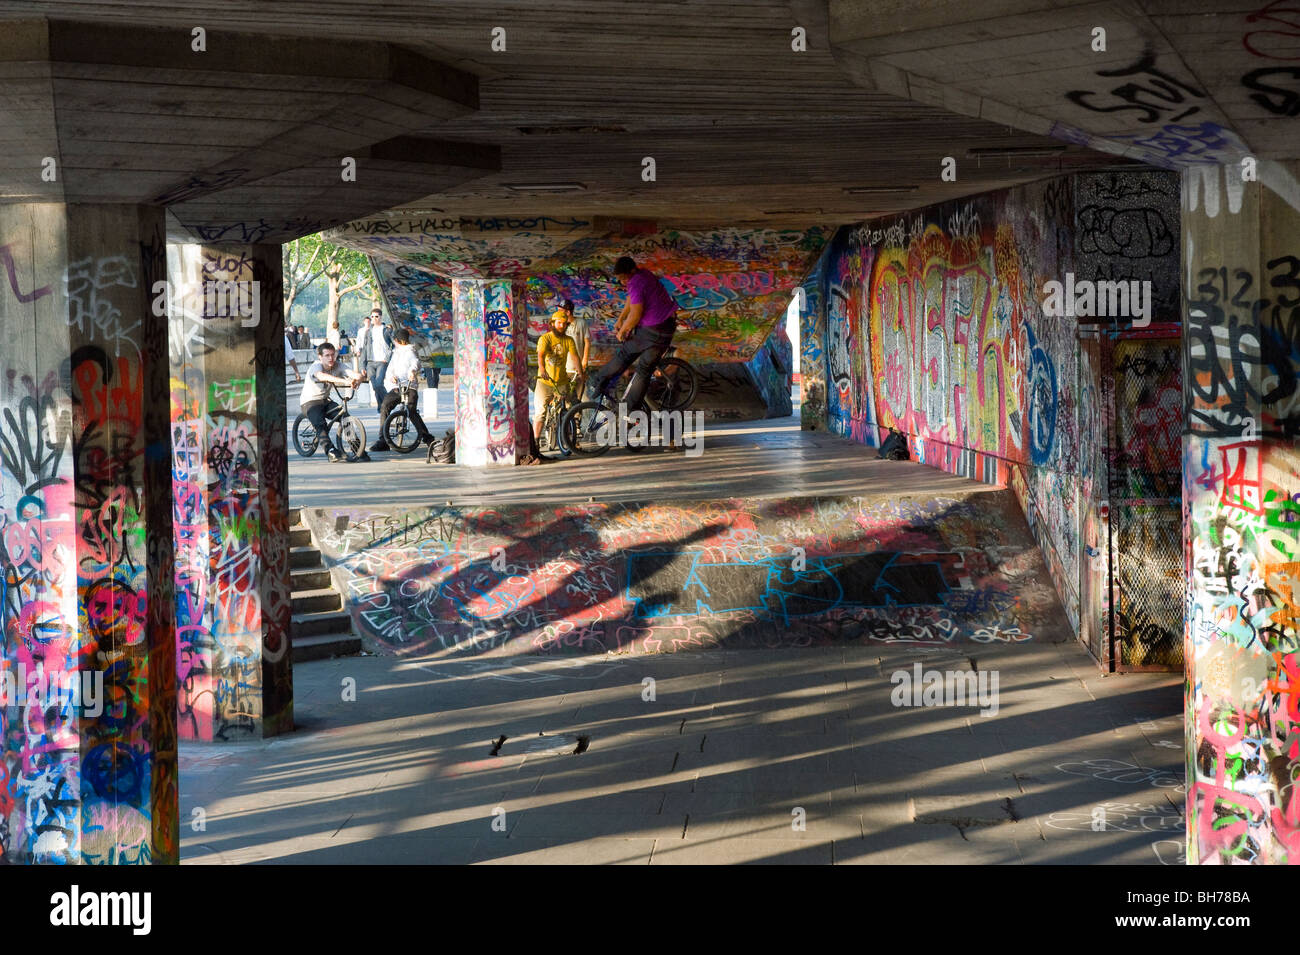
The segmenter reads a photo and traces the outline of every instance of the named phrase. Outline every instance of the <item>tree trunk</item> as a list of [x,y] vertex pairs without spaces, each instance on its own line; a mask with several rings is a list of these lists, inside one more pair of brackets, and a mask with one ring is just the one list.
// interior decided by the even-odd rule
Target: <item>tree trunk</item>
[[[330,271],[326,274],[328,285],[326,326],[327,332],[333,328],[334,324],[338,319],[340,299],[339,289],[341,278],[340,274],[334,271]],[[340,336],[343,331],[340,325]]]

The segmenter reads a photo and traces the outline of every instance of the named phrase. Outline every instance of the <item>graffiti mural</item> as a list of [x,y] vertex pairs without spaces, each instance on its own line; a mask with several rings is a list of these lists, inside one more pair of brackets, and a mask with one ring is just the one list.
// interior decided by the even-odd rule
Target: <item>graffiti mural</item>
[[715,646],[801,646],[848,641],[885,643],[1022,642],[1066,625],[1049,585],[1034,582],[1042,563],[1010,493],[988,490],[953,499],[832,498],[680,503],[567,505],[551,509],[515,506],[484,510],[448,506],[401,512],[363,508],[304,512],[345,594],[360,633],[379,650],[401,653],[476,653],[653,652]]
[[1296,781],[1300,774],[1300,505],[1300,455],[1294,442],[1300,426],[1297,374],[1300,363],[1300,219],[1285,201],[1262,190],[1251,190],[1236,209],[1213,216],[1205,205],[1184,208],[1186,325],[1183,357],[1188,377],[1184,391],[1183,494],[1186,519],[1186,641],[1189,664],[1186,702],[1189,792],[1187,802],[1189,861],[1212,864],[1300,862],[1300,809]]
[[489,464],[514,465],[517,456],[527,452],[528,405],[525,325],[517,314],[518,299],[508,281],[482,281],[466,279],[454,282],[456,384],[457,462],[474,466]]
[[215,311],[209,295],[174,296],[168,313],[173,340],[186,342],[189,354],[173,353],[171,365],[171,456],[179,734],[186,739],[226,741],[274,735],[292,728],[292,688],[288,636],[291,602],[288,575],[284,383],[278,247],[184,247],[173,247],[169,273],[204,289],[219,281],[258,290],[260,315],[256,326]]
[[[163,218],[126,208],[49,206],[8,206],[0,216],[0,246],[9,281],[0,285],[0,318],[11,334],[0,362],[0,758],[0,859],[21,863],[144,863],[177,859],[174,691],[170,581],[165,571],[171,528],[166,509],[166,455],[149,456],[150,443],[165,439],[167,335],[161,319],[150,313],[148,291],[162,274]],[[68,250],[66,259],[30,246],[25,237],[40,234]],[[98,245],[87,236],[127,237],[114,246]]]
[[[1096,523],[1095,504],[1108,490],[1095,482],[1098,449],[1086,444],[1101,433],[1098,365],[1080,366],[1079,322],[1047,316],[1042,305],[1045,284],[1076,274],[1082,279],[1151,281],[1158,321],[1177,322],[1177,182],[1170,173],[1081,174],[840,229],[817,267],[825,273],[824,333],[810,317],[801,325],[813,351],[825,347],[820,360],[805,350],[802,374],[813,383],[824,373],[828,428],[874,447],[885,428],[906,433],[912,458],[950,472],[1011,487],[1018,496],[1072,624],[1081,632],[1085,614],[1093,623],[1108,611],[1096,581],[1088,583],[1089,606],[1080,603],[1084,579],[1094,575],[1084,537],[1108,536]],[[1162,445],[1166,460],[1151,465],[1176,468],[1177,450]],[[1108,332],[1118,332],[1129,323],[1110,317]],[[1083,448],[1093,459],[1081,462]]]
[[516,280],[524,284],[522,303],[528,314],[531,341],[546,331],[547,318],[559,300],[572,299],[579,315],[589,320],[595,360],[605,360],[617,345],[612,328],[626,295],[612,274],[615,260],[629,254],[642,266],[655,272],[676,300],[679,309],[677,343],[680,356],[696,363],[750,361],[782,318],[794,288],[800,284],[826,243],[827,230],[723,229],[686,231],[609,221],[538,217],[530,218],[364,219],[328,232],[328,239],[370,253],[390,310],[399,322],[416,326],[449,356],[452,350],[450,281],[463,278]]

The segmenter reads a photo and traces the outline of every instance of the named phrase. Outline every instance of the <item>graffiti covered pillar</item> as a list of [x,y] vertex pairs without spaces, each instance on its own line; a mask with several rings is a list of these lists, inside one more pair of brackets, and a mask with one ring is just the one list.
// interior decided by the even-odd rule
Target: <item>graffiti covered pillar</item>
[[1186,714],[1188,745],[1188,861],[1196,864],[1300,862],[1300,663],[1300,454],[1295,443],[1300,425],[1300,211],[1260,184],[1243,182],[1237,166],[1205,166],[1186,171],[1183,183],[1186,403],[1183,469],[1187,573]]
[[272,245],[214,246],[169,246],[169,309],[173,344],[171,374],[171,477],[174,492],[179,735],[188,740],[227,741],[276,735],[293,729],[291,661],[288,636],[291,608],[289,577],[283,312],[280,246]]
[[165,320],[151,310],[153,284],[163,278],[165,240],[161,207],[42,204],[0,206],[0,480],[0,854],[7,863],[101,863],[178,862],[178,816],[170,488],[167,463],[167,330]]
[[517,295],[509,280],[456,279],[453,283],[456,425],[456,463],[473,466],[512,465],[529,450],[527,358],[527,318],[522,295]]
[[799,297],[800,365],[800,407],[801,427],[810,430],[827,430],[826,401],[826,315],[824,305],[825,266],[828,256],[823,254],[801,287],[802,293]]

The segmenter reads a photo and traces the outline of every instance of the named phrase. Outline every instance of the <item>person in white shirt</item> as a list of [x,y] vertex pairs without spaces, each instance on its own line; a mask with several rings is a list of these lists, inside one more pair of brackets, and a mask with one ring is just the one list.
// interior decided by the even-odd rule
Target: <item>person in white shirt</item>
[[384,424],[389,414],[401,400],[401,388],[404,383],[409,386],[409,397],[406,404],[410,420],[415,426],[422,442],[430,443],[434,440],[418,412],[419,389],[415,387],[419,366],[419,360],[414,349],[410,344],[410,335],[405,328],[398,330],[393,337],[393,353],[388,363],[383,384],[388,390],[380,409],[380,436],[370,450],[389,450],[384,435]]
[[295,377],[295,382],[301,382],[303,379],[297,364],[290,331],[286,330],[285,335],[285,357],[286,363],[292,367]]
[[590,353],[589,326],[587,318],[576,317],[574,303],[570,300],[564,300],[558,310],[564,312],[569,318],[567,334],[575,343],[575,350],[568,360],[567,373],[574,378],[581,378],[585,373],[588,366]]
[[363,368],[371,382],[377,404],[382,407],[387,394],[386,379],[386,367],[391,357],[391,350],[386,338],[380,309],[374,309],[369,316],[365,339],[361,343]]
[[[328,342],[323,342],[316,348],[318,359],[308,369],[300,397],[300,412],[308,418],[320,436],[328,436],[328,416],[333,414],[340,406],[329,398],[330,385],[353,387],[364,377],[356,372],[349,372],[338,362],[337,349]],[[327,458],[334,463],[345,461],[345,457],[340,447],[326,443]],[[363,452],[358,460],[369,460],[368,455]]]
[[370,317],[366,317],[353,339],[355,346],[353,350],[354,368],[363,372],[367,371],[367,343],[371,321]]

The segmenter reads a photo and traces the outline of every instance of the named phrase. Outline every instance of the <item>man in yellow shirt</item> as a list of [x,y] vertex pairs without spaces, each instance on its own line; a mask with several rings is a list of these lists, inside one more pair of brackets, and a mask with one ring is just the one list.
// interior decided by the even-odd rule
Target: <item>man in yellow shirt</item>
[[570,314],[560,308],[551,316],[551,329],[538,340],[538,375],[534,393],[535,405],[535,416],[533,424],[534,437],[540,440],[542,419],[547,401],[557,387],[563,394],[568,392],[571,380],[568,370],[569,359],[579,361],[574,340],[567,335]]

